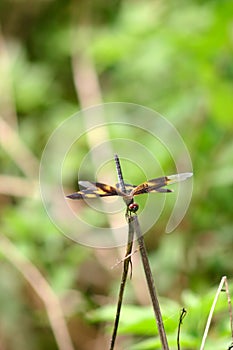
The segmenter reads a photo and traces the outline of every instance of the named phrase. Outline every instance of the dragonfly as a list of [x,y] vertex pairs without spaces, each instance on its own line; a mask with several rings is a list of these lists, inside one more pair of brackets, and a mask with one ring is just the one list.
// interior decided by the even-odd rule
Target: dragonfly
[[134,202],[134,196],[147,193],[166,193],[173,192],[173,190],[164,187],[169,185],[186,180],[192,176],[192,173],[188,172],[167,176],[159,177],[142,183],[138,185],[124,184],[123,190],[120,183],[118,183],[114,186],[99,182],[79,181],[79,185],[82,189],[65,197],[76,200],[85,199],[92,199],[100,197],[119,196],[123,198],[127,206],[127,210],[131,213],[136,213],[139,207],[137,203]]

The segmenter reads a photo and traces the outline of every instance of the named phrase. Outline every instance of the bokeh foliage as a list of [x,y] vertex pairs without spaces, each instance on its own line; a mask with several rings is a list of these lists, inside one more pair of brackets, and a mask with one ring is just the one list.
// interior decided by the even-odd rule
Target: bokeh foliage
[[[173,123],[182,136],[190,152],[194,170],[194,186],[193,199],[186,217],[173,235],[167,236],[163,234],[165,215],[146,237],[151,262],[158,279],[158,289],[160,294],[169,299],[171,307],[166,313],[166,322],[174,339],[175,330],[174,321],[179,313],[180,305],[190,306],[188,326],[184,326],[185,349],[197,349],[203,331],[198,322],[207,316],[209,295],[225,274],[232,280],[233,223],[232,218],[233,174],[233,21],[233,2],[228,0],[156,1],[66,1],[35,1],[29,5],[26,1],[2,0],[0,4],[0,90],[0,108],[1,118],[6,121],[39,162],[44,147],[49,136],[56,126],[82,107],[83,101],[75,86],[74,67],[74,55],[84,54],[91,58],[101,93],[104,102],[117,101],[137,103],[155,109]],[[102,316],[101,306],[114,302],[117,293],[120,274],[110,268],[115,262],[107,255],[104,265],[101,261],[101,252],[94,252],[75,244],[62,236],[50,222],[38,197],[16,195],[13,188],[6,193],[3,189],[0,199],[1,209],[1,234],[10,238],[17,248],[39,268],[54,290],[64,301],[64,307],[73,340],[76,348],[82,350],[97,349],[97,342],[107,343],[102,326],[94,322],[94,318],[112,321],[113,313]],[[56,347],[44,309],[30,287],[2,255],[0,269],[0,302],[1,307],[0,336],[4,349],[55,349]],[[148,302],[147,296],[139,297],[143,292],[143,275],[139,276],[134,272],[139,280],[138,284],[128,286],[125,304],[135,304],[134,325],[127,325],[131,317],[130,308],[123,318],[121,332],[135,335],[135,341],[127,337],[128,345],[142,341],[146,335],[152,336],[150,331],[141,335],[138,331],[142,316],[136,307]],[[37,181],[37,169],[32,170],[34,175],[25,173],[8,151],[1,146],[0,155],[2,189],[7,188],[7,176],[23,177],[30,188],[31,180]],[[226,313],[220,308],[208,343],[216,349],[222,349],[229,337],[229,324]],[[98,313],[95,317],[90,313],[87,321],[85,314],[96,308]],[[151,345],[138,345],[140,349],[149,349]],[[88,151],[85,143],[81,152]]]

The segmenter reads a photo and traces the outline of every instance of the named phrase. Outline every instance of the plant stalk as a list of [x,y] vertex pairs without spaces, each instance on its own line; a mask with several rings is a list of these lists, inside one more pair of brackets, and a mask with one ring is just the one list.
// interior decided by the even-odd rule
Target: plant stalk
[[160,338],[163,350],[169,350],[169,348],[166,335],[162,318],[162,316],[158,299],[152,274],[149,262],[145,244],[143,236],[141,232],[141,229],[139,224],[137,215],[136,214],[133,218],[132,224],[134,225],[134,231],[136,232],[138,244],[139,244],[140,252],[144,270],[150,295],[157,324],[158,328],[158,331]]

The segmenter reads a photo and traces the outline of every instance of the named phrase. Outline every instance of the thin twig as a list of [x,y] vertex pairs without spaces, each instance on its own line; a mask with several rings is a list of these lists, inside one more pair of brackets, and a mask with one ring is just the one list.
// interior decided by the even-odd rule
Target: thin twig
[[223,276],[221,280],[215,296],[214,300],[212,304],[211,309],[209,313],[205,329],[203,336],[201,345],[200,350],[203,350],[204,348],[207,337],[209,330],[210,326],[214,311],[216,304],[218,300],[219,294],[221,293],[222,289],[223,286],[226,280],[226,276]]
[[125,287],[126,282],[128,273],[129,265],[131,265],[131,254],[133,243],[134,228],[130,223],[131,219],[132,221],[132,217],[129,217],[128,226],[129,231],[128,234],[128,239],[127,248],[124,261],[121,281],[119,293],[116,313],[113,330],[109,349],[112,350],[114,349],[115,341],[116,339],[119,322],[121,309]]
[[[132,248],[132,243],[134,232],[136,232],[138,242],[143,265],[146,277],[148,287],[150,294],[158,328],[159,335],[161,340],[162,348],[164,350],[169,350],[167,339],[163,323],[159,304],[155,289],[154,282],[152,274],[150,267],[145,245],[144,241],[139,224],[137,215],[133,216],[126,216],[128,220],[128,226],[129,230],[127,251],[125,256],[131,254]],[[117,311],[114,328],[113,334],[111,342],[110,350],[113,350],[116,336],[120,313],[124,289],[127,276],[129,263],[131,262],[130,257],[124,261],[124,267],[126,263],[126,269],[123,270],[122,280],[119,294]],[[121,190],[125,193],[125,186],[118,156],[115,154],[115,161],[117,169],[119,185]],[[127,206],[132,202],[128,202],[126,197],[125,202]]]
[[179,319],[178,329],[177,334],[177,349],[180,350],[180,335],[181,327],[183,320],[187,313],[186,309],[184,308],[182,308],[181,313]]
[[158,299],[155,288],[155,286],[152,274],[150,267],[147,253],[143,236],[141,232],[140,226],[139,224],[137,215],[136,214],[133,218],[133,220],[134,226],[137,237],[138,243],[140,248],[140,252],[146,278],[148,287],[150,294],[154,312],[158,328],[158,332],[159,334],[163,350],[169,350],[168,344],[161,313],[160,307]]
[[229,312],[230,322],[231,336],[232,344],[232,348],[233,346],[233,319],[232,306],[230,294],[229,289],[227,278],[225,275],[225,285],[227,297],[228,303]]
[[[121,309],[125,287],[126,282],[128,273],[129,265],[131,265],[131,277],[132,275],[132,268],[131,255],[133,243],[134,231],[134,227],[132,224],[133,217],[126,215],[126,217],[128,225],[128,239],[124,262],[122,275],[119,293],[118,298],[117,309],[114,324],[112,336],[110,344],[110,350],[113,350],[114,348],[119,322]],[[117,170],[118,181],[121,191],[126,192],[125,183],[124,183],[122,171],[118,155],[115,155],[114,159],[115,159],[116,170]],[[125,200],[126,204],[127,206],[127,202]]]
[[127,255],[111,267],[111,269],[113,269],[117,267],[117,266],[121,264],[127,259],[130,257],[131,257],[139,251],[139,248],[135,249],[134,251]]

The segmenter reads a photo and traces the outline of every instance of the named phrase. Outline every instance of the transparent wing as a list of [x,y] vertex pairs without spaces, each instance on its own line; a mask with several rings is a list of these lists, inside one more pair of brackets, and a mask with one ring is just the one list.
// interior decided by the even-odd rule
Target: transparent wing
[[78,183],[80,188],[82,189],[84,188],[96,190],[97,188],[95,183],[94,182],[86,181],[79,181]]
[[189,172],[185,173],[183,173],[167,176],[167,180],[169,185],[175,183],[179,182],[184,181],[189,178],[193,176],[193,173]]

